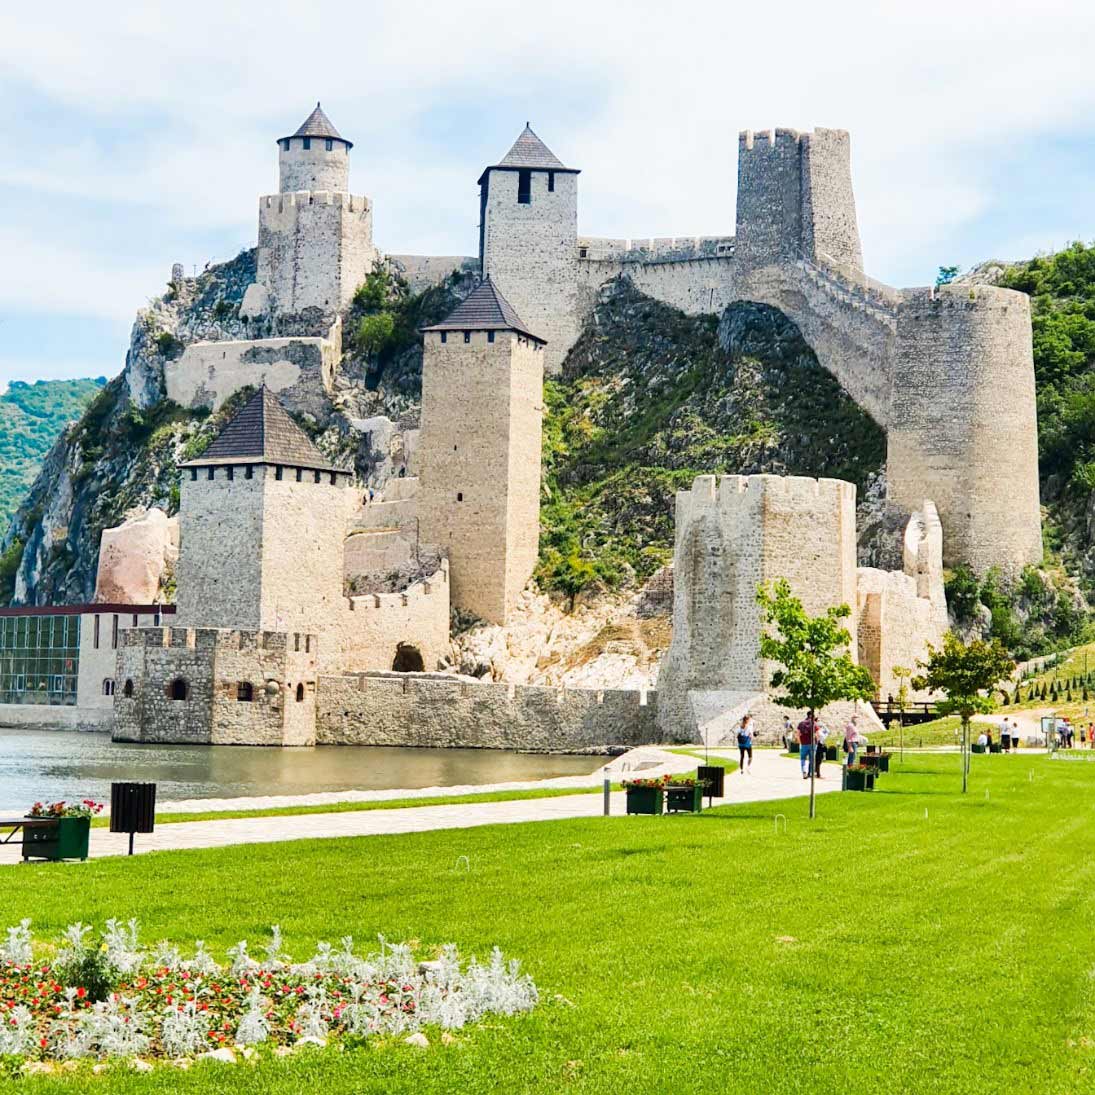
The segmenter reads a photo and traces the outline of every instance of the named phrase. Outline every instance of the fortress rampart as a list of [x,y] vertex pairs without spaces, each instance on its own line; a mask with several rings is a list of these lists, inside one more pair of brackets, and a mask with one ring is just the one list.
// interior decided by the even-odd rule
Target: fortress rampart
[[288,745],[314,744],[315,688],[318,645],[317,636],[252,630],[171,627],[127,629],[117,655],[113,740],[174,743]]
[[518,749],[537,752],[603,752],[612,748],[647,744],[660,740],[655,718],[656,694],[624,690],[581,690],[466,682],[436,675],[401,674],[379,675],[321,676],[317,717],[317,743],[430,747]]

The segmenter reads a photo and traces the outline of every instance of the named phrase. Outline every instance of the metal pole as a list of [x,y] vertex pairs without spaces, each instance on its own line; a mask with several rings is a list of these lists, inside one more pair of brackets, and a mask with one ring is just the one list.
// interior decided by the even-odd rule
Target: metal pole
[[131,831],[129,834],[129,848],[128,853],[131,857],[134,853],[134,844],[135,832]]
[[611,782],[609,778],[603,779],[603,812],[605,817],[610,816],[610,804]]

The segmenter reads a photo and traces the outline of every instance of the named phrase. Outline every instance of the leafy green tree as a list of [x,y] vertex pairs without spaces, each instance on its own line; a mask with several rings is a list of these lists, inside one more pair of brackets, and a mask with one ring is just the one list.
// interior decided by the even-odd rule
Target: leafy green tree
[[[761,608],[766,626],[776,628],[775,635],[765,630],[760,639],[760,656],[779,665],[770,678],[772,686],[782,691],[775,699],[787,706],[808,710],[811,725],[817,713],[830,703],[842,700],[870,700],[874,694],[874,683],[868,671],[854,662],[850,653],[851,635],[842,622],[852,614],[847,604],[829,607],[818,616],[809,616],[785,579],[777,579],[771,585],[758,587],[757,602]],[[811,764],[810,779],[809,817],[816,817],[815,786],[816,764]]]
[[910,695],[909,680],[913,672],[909,667],[894,665],[891,670],[894,677],[899,682],[895,699],[899,714],[899,744],[900,756],[903,761],[903,738],[904,716]]
[[944,698],[936,704],[940,714],[958,714],[961,720],[961,752],[964,794],[968,789],[970,720],[975,713],[990,713],[996,707],[992,690],[1011,677],[1016,665],[997,640],[974,640],[965,645],[953,632],[947,631],[940,649],[929,644],[927,658],[916,663],[924,672],[913,680],[913,687],[943,694]]
[[359,321],[355,330],[355,347],[367,357],[377,356],[386,348],[394,333],[395,323],[393,315],[389,312],[379,312],[374,314],[363,316]]
[[954,281],[959,272],[959,268],[956,264],[949,266],[939,266],[935,284],[937,288],[947,285]]

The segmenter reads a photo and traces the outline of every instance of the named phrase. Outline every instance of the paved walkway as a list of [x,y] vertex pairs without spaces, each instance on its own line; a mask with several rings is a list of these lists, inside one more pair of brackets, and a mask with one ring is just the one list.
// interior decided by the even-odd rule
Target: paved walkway
[[[599,816],[603,811],[603,792],[548,798],[348,812],[185,822],[160,825],[153,834],[136,836],[136,852],[324,838],[392,834]],[[752,774],[728,773],[725,797],[716,803],[767,801],[803,795],[806,787],[796,758],[781,757],[775,750],[757,751]],[[697,764],[695,758],[669,754],[656,750],[643,750],[642,775],[658,775],[664,770],[689,771]],[[126,854],[129,837],[100,828],[91,829],[91,858]],[[816,783],[818,793],[840,790],[840,772],[838,764],[828,764],[828,777]],[[18,862],[21,854],[18,846],[0,846],[0,863]],[[614,816],[626,812],[623,792],[612,793],[610,809]],[[729,750],[711,750],[711,761],[732,757]],[[606,767],[614,779],[620,776],[620,760]],[[479,786],[478,792],[493,789]],[[253,806],[255,800],[242,800]]]

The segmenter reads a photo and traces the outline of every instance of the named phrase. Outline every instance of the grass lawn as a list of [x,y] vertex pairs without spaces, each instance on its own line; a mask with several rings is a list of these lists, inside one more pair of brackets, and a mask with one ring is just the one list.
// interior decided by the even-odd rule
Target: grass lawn
[[[541,1005],[529,1015],[487,1021],[460,1033],[456,1044],[418,1050],[400,1043],[311,1052],[254,1066],[204,1063],[189,1070],[24,1079],[16,1089],[35,1092],[482,1092],[823,1092],[1068,1093],[1095,1090],[1095,765],[1028,756],[973,756],[971,793],[961,796],[957,756],[921,754],[896,763],[874,794],[821,795],[817,822],[807,821],[805,800],[723,807],[698,816],[622,817],[144,855],[74,865],[0,867],[0,928],[31,915],[38,938],[54,936],[66,923],[137,915],[145,940],[205,941],[218,952],[245,936],[257,944],[271,923],[281,923],[289,949],[303,958],[318,938],[415,939],[426,949],[451,940],[465,953],[485,954],[494,943],[522,960],[541,990]],[[787,832],[773,830],[777,811],[788,816]]]
[[[904,728],[904,744],[906,748],[957,746],[960,740],[961,719],[957,716],[946,716],[916,725],[909,725]],[[971,720],[971,741],[975,741],[983,728],[992,732],[993,740],[998,740],[1000,718],[1008,716],[1010,709],[1000,709],[997,715],[991,718]],[[900,740],[899,731],[895,723],[889,731],[868,730],[868,739],[871,744],[878,744],[889,749],[896,749]]]

